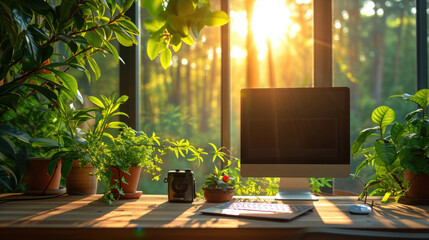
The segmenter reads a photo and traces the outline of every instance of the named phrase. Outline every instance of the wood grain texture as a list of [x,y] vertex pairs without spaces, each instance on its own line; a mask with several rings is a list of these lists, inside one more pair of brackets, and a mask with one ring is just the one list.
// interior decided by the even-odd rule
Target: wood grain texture
[[[297,230],[308,227],[332,227],[362,229],[384,230],[406,232],[429,232],[429,206],[410,206],[396,203],[382,204],[375,204],[373,213],[369,215],[352,215],[347,210],[347,204],[356,203],[356,197],[323,197],[318,201],[310,204],[314,204],[315,210],[294,220],[287,222],[280,222],[205,215],[199,214],[198,210],[218,205],[214,203],[207,203],[203,200],[198,200],[191,204],[187,203],[168,203],[167,196],[159,195],[144,195],[138,199],[117,201],[115,206],[109,206],[101,200],[101,195],[83,196],[65,196],[40,200],[13,201],[0,204],[0,239],[22,239],[29,235],[34,239],[181,239],[265,239],[268,235],[272,239],[286,239],[294,234]],[[29,198],[25,196],[4,194],[0,196],[0,201],[7,199]]]

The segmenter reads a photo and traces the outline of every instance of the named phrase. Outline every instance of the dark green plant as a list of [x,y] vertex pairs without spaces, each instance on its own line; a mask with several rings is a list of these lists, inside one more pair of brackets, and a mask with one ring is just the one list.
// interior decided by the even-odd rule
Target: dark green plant
[[[375,174],[372,180],[368,182],[361,193],[360,198],[372,189],[371,195],[384,195],[382,202],[388,201],[389,197],[393,197],[397,200],[409,190],[410,185],[403,182],[403,173],[406,168],[419,175],[423,173],[429,175],[429,123],[427,113],[427,109],[429,105],[429,89],[424,89],[419,91],[414,95],[406,94],[398,95],[394,95],[388,98],[394,98],[401,97],[407,102],[411,101],[418,105],[418,109],[409,113],[405,118],[407,123],[395,122],[395,114],[394,110],[386,106],[382,106],[375,109],[372,114],[372,121],[378,126],[362,130],[351,148],[353,156],[360,154],[365,155],[365,160],[357,167],[355,175],[356,177],[362,169],[369,166],[375,166]],[[362,150],[362,145],[369,142],[371,144]]]
[[22,173],[25,168],[25,163],[24,161],[27,157],[28,153],[26,152],[26,148],[17,148],[15,144],[11,139],[17,139],[29,145],[31,137],[25,132],[18,128],[9,126],[9,125],[0,124],[0,192],[6,191],[7,192],[13,192],[23,190],[23,186],[21,184],[22,177]]
[[[137,43],[135,36],[139,34],[138,30],[124,13],[132,6],[134,0],[115,1],[111,0],[64,0],[60,1],[24,0],[15,1],[11,0],[0,1],[0,57],[1,61],[0,78],[4,80],[0,93],[0,103],[4,109],[17,105],[20,95],[16,90],[22,86],[41,92],[50,100],[58,98],[58,89],[73,101],[77,93],[77,83],[75,78],[66,72],[70,69],[74,68],[85,72],[90,80],[90,75],[86,64],[92,68],[97,80],[101,74],[98,66],[92,55],[98,53],[111,53],[118,62],[119,56],[117,50],[111,43],[115,38],[123,46],[130,46]],[[64,51],[60,53],[58,46],[65,46]],[[55,54],[61,54],[63,58],[57,58]]]

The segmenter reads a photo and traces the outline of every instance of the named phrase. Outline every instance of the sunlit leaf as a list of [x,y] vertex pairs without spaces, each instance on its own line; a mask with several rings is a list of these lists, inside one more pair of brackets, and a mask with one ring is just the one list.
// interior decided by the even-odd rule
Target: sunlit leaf
[[229,22],[229,16],[223,11],[215,11],[213,12],[204,18],[204,24],[210,26],[221,26]]
[[384,134],[386,127],[390,124],[395,120],[395,112],[390,108],[386,106],[380,106],[374,110],[371,117],[373,122],[379,126],[380,126],[382,134]]
[[147,10],[151,16],[156,18],[163,10],[162,3],[163,5],[163,0],[142,0],[141,5],[142,3],[142,7],[147,9]]
[[167,69],[170,64],[172,56],[172,54],[169,48],[165,48],[161,51],[160,60],[161,64],[164,69]]
[[101,74],[99,67],[97,63],[92,57],[88,57],[87,60],[89,64],[95,75],[97,81],[100,78]]

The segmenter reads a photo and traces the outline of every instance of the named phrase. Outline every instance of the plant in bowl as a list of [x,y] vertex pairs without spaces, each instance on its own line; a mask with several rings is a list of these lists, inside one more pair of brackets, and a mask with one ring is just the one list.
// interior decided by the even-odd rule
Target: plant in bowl
[[215,166],[215,173],[210,174],[208,178],[206,179],[204,184],[202,188],[204,192],[204,196],[207,202],[227,202],[232,199],[234,190],[237,184],[236,183],[235,178],[228,174],[231,168],[226,168],[220,172]]
[[[429,195],[429,190],[425,182],[428,182],[429,168],[429,120],[427,114],[427,109],[429,105],[429,89],[422,89],[414,95],[406,94],[392,96],[388,98],[401,98],[408,102],[413,102],[418,105],[418,109],[407,114],[405,118],[406,123],[395,122],[395,114],[394,110],[387,106],[381,106],[375,109],[372,114],[372,121],[378,126],[362,130],[353,144],[351,149],[353,156],[360,154],[364,154],[365,160],[357,167],[355,175],[356,177],[362,169],[369,166],[375,166],[375,174],[373,179],[368,182],[361,193],[360,197],[364,196],[370,189],[375,188],[370,195],[384,195],[382,201],[385,202],[391,197],[395,197],[396,202],[400,199],[418,202],[427,202]],[[362,150],[362,144],[368,144],[370,145]],[[420,195],[410,195],[410,193],[417,193]],[[420,179],[424,182],[421,184],[418,179]]]

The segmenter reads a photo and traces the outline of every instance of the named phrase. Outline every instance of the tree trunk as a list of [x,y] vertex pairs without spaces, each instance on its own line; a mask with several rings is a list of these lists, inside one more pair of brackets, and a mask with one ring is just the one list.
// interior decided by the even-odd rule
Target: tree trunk
[[246,4],[247,20],[248,23],[247,28],[246,47],[247,51],[247,64],[246,69],[247,83],[247,87],[252,88],[258,87],[259,85],[258,78],[259,80],[259,73],[258,64],[259,66],[258,58],[258,54],[257,47],[255,42],[254,35],[252,28],[252,20],[254,8],[255,0],[246,0]]

